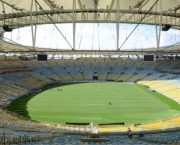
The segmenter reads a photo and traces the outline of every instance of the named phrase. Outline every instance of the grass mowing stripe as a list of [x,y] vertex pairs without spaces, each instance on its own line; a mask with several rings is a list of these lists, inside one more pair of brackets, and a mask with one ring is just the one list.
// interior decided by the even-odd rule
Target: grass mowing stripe
[[175,110],[180,111],[180,107],[179,103],[163,95],[158,92],[152,92],[148,90],[146,86],[141,86],[143,85],[136,84],[136,85],[148,93],[157,98],[163,102],[167,104],[171,107],[172,110]]
[[[31,116],[31,118],[36,120],[56,123],[73,122],[89,122],[93,121],[96,126],[99,123],[126,122],[127,124],[132,123],[139,123],[153,121],[179,114],[179,109],[172,110],[169,106],[173,105],[167,101],[162,101],[156,97],[156,93],[149,91],[146,87],[135,84],[124,83],[114,82],[99,82],[97,83],[65,83],[55,84],[50,86],[40,93],[35,96],[31,97],[24,97],[19,99],[12,103],[12,107],[14,105],[17,111],[19,106],[19,110],[25,109],[24,116]],[[176,108],[178,108],[180,104],[176,103]],[[167,98],[163,95],[161,99]],[[9,109],[14,109],[9,106]],[[24,114],[22,110],[21,115]],[[27,111],[26,108],[26,102],[27,104]],[[103,105],[96,105],[101,104]]]

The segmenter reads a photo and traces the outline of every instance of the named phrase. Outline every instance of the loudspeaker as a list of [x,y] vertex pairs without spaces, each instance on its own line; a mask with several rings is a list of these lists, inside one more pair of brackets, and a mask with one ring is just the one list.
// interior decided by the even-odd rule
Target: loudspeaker
[[12,30],[12,28],[8,28],[10,27],[8,25],[4,25],[3,28],[5,31],[6,32],[11,32]]
[[162,27],[162,31],[168,31],[171,27],[171,25],[166,24],[166,25]]

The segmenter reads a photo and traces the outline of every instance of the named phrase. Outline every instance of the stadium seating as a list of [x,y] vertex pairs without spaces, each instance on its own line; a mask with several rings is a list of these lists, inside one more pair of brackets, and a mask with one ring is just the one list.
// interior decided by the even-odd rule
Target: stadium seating
[[[172,70],[177,68],[179,61],[157,61],[152,63],[148,62],[146,63],[139,60],[122,60],[100,59],[91,58],[87,59],[83,59],[74,60],[70,59],[68,60],[62,59],[60,60],[52,59],[45,62],[38,62],[37,60],[21,61],[4,61],[0,67],[7,69],[9,73],[4,73],[0,74],[0,107],[2,108],[10,104],[14,100],[22,96],[29,94],[51,83],[66,81],[92,81],[93,75],[98,74],[98,80],[103,81],[111,80],[112,81],[121,81],[136,82],[139,84],[145,85],[163,94],[179,103],[180,101],[180,78],[178,74],[174,74]],[[39,131],[48,132],[54,130],[58,131],[60,133],[73,131],[73,133],[86,132],[91,132],[91,128],[79,129],[79,127],[63,125],[57,125],[44,124],[13,115],[0,108],[0,127],[4,129],[0,133],[5,132],[9,138],[16,137],[20,135],[32,136],[32,134],[25,131],[33,131],[38,137]],[[158,121],[137,125],[117,126],[98,126],[99,133],[126,133],[130,126],[133,132],[152,131],[156,130],[160,131],[168,129],[175,129],[180,127],[180,116],[165,119]],[[175,133],[163,133],[156,135],[153,134],[145,135],[144,139],[139,140],[137,135],[131,140],[124,136],[107,136],[111,140],[106,144],[121,144],[125,143],[132,144],[146,144],[153,143],[158,144],[175,143],[180,143],[178,136],[179,132]],[[60,143],[82,144],[81,140],[83,136],[78,135],[76,136],[67,135],[62,137],[42,142],[42,144],[51,144]],[[14,71],[15,66],[17,68],[27,68],[16,71]],[[44,135],[43,141],[48,136],[53,134]],[[21,132],[15,132],[15,129],[21,129]],[[37,144],[29,141],[27,144]],[[174,143],[173,139],[169,139],[168,137],[174,138]]]
[[46,140],[48,140],[62,136],[60,134],[56,134],[48,132],[43,132],[33,131],[29,132],[31,131],[19,130],[14,130],[6,128],[1,128],[0,126],[0,144],[4,145],[9,144],[26,144],[28,142],[35,142],[39,141],[38,142]]
[[136,145],[142,144],[143,145],[147,145],[152,144],[156,145],[173,144],[178,144],[180,141],[180,137],[179,139],[180,132],[168,132],[166,133],[147,134],[142,135],[144,136],[140,138],[139,139],[139,135],[133,135],[132,139],[128,138],[128,136],[126,135],[107,135],[109,134],[104,135],[100,135],[99,138],[107,138],[110,140],[107,142],[82,142],[82,139],[85,138],[90,138],[90,136],[88,135],[73,135],[71,134],[63,135],[60,137],[53,139],[45,141],[40,142],[36,142],[22,143],[25,145],[35,145],[39,144],[46,145],[59,145],[63,144],[80,145],[80,144],[87,145],[117,145],[121,144]]
[[0,109],[0,126],[4,127],[13,128],[19,129],[30,130],[35,130],[33,131],[39,130],[46,129],[44,130],[52,129],[54,127],[55,129],[55,126],[53,125],[49,125],[48,123],[48,125],[41,123],[29,120],[25,118],[21,118],[17,116],[13,115],[10,114],[5,111],[6,110]]
[[171,144],[178,144],[180,143],[180,139],[179,138],[180,132],[168,132],[170,133],[166,133],[150,134],[146,134],[143,136],[143,140],[142,138],[138,140],[145,141],[151,143]]
[[[27,67],[32,71],[26,72],[20,72],[0,75],[1,86],[3,94],[1,98],[4,100],[8,100],[8,98],[12,98],[12,100],[24,94],[25,94],[34,89],[39,88],[49,83],[52,83],[56,81],[74,81],[92,80],[94,72],[98,75],[98,80],[131,81],[135,81],[140,84],[146,85],[167,96],[179,102],[180,98],[179,94],[180,80],[179,76],[167,72],[178,66],[179,61],[158,61],[155,63],[145,62],[138,60],[122,60],[100,59],[88,58],[90,59],[68,60],[65,59],[59,60],[52,59],[47,62],[39,62],[35,60],[27,61],[26,62],[20,61],[6,61],[2,63],[2,67],[9,68],[13,66],[16,67]],[[3,92],[3,87],[6,87],[7,91]],[[164,69],[167,73],[162,72]],[[36,81],[38,83],[32,83]]]
[[175,128],[179,128],[180,126],[180,121],[179,123],[180,118],[178,115],[177,117],[169,118],[159,121],[153,122],[137,125],[133,125],[129,126],[130,125],[124,126],[120,125],[119,127],[118,125],[112,126],[100,125],[99,124],[98,129],[100,133],[118,132],[126,132],[130,126],[133,132],[148,131],[157,130],[161,131],[159,130],[164,130],[172,128],[172,129]]

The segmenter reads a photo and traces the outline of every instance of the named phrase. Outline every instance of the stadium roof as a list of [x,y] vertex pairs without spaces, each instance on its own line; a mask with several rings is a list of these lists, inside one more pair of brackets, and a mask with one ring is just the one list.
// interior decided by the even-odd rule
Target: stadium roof
[[[161,26],[168,25],[176,29],[180,29],[180,0],[0,0],[1,4],[0,5],[0,22],[0,27],[7,25],[12,28],[17,28],[27,26],[31,26],[39,24],[46,24],[69,23],[73,23],[73,36],[75,36],[76,23],[117,23],[115,24],[123,23],[146,24]],[[10,51],[15,48],[10,48],[9,44],[5,44],[5,49]],[[23,51],[29,50],[22,47],[18,46],[17,50],[20,51],[25,50]],[[73,38],[72,50],[75,50],[75,38]],[[159,32],[156,32],[157,38],[157,43],[159,38]],[[174,46],[173,46],[165,50],[173,50]],[[176,50],[176,52],[179,52],[179,46]],[[118,50],[119,43],[117,44],[117,52]],[[31,47],[35,48],[35,44]],[[158,48],[159,51],[162,48]],[[118,41],[119,36],[117,36]],[[154,51],[153,49],[149,51]],[[50,51],[55,51],[54,49]],[[6,48],[9,47],[9,49]]]
[[59,23],[88,22],[86,23],[93,22],[102,22],[100,23],[106,22],[123,23],[121,22],[128,23],[137,23],[146,15],[147,15],[142,21],[141,23],[148,24],[155,24],[161,25],[166,24],[170,24],[171,26],[180,29],[180,0],[0,0],[2,4],[0,6],[1,11],[0,12],[0,26],[3,26],[5,24],[15,27],[19,27],[27,25],[36,24],[45,24],[52,23],[48,17],[50,17],[54,23]]

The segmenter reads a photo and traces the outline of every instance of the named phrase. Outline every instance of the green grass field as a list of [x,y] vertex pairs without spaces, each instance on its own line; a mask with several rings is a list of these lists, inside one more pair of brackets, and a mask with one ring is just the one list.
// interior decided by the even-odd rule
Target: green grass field
[[145,86],[134,84],[114,82],[97,82],[93,83],[61,83],[53,85],[49,89],[45,89],[44,91],[34,96],[30,97],[23,97],[13,102],[7,109],[11,111],[16,112],[20,115],[24,116],[28,116],[35,120],[49,122],[57,123],[72,122],[92,122],[96,125],[100,123],[104,123],[125,122],[125,124],[136,123],[141,123],[159,120],[167,117],[171,117],[180,113],[180,105],[174,101],[156,92],[152,92],[148,90]]

